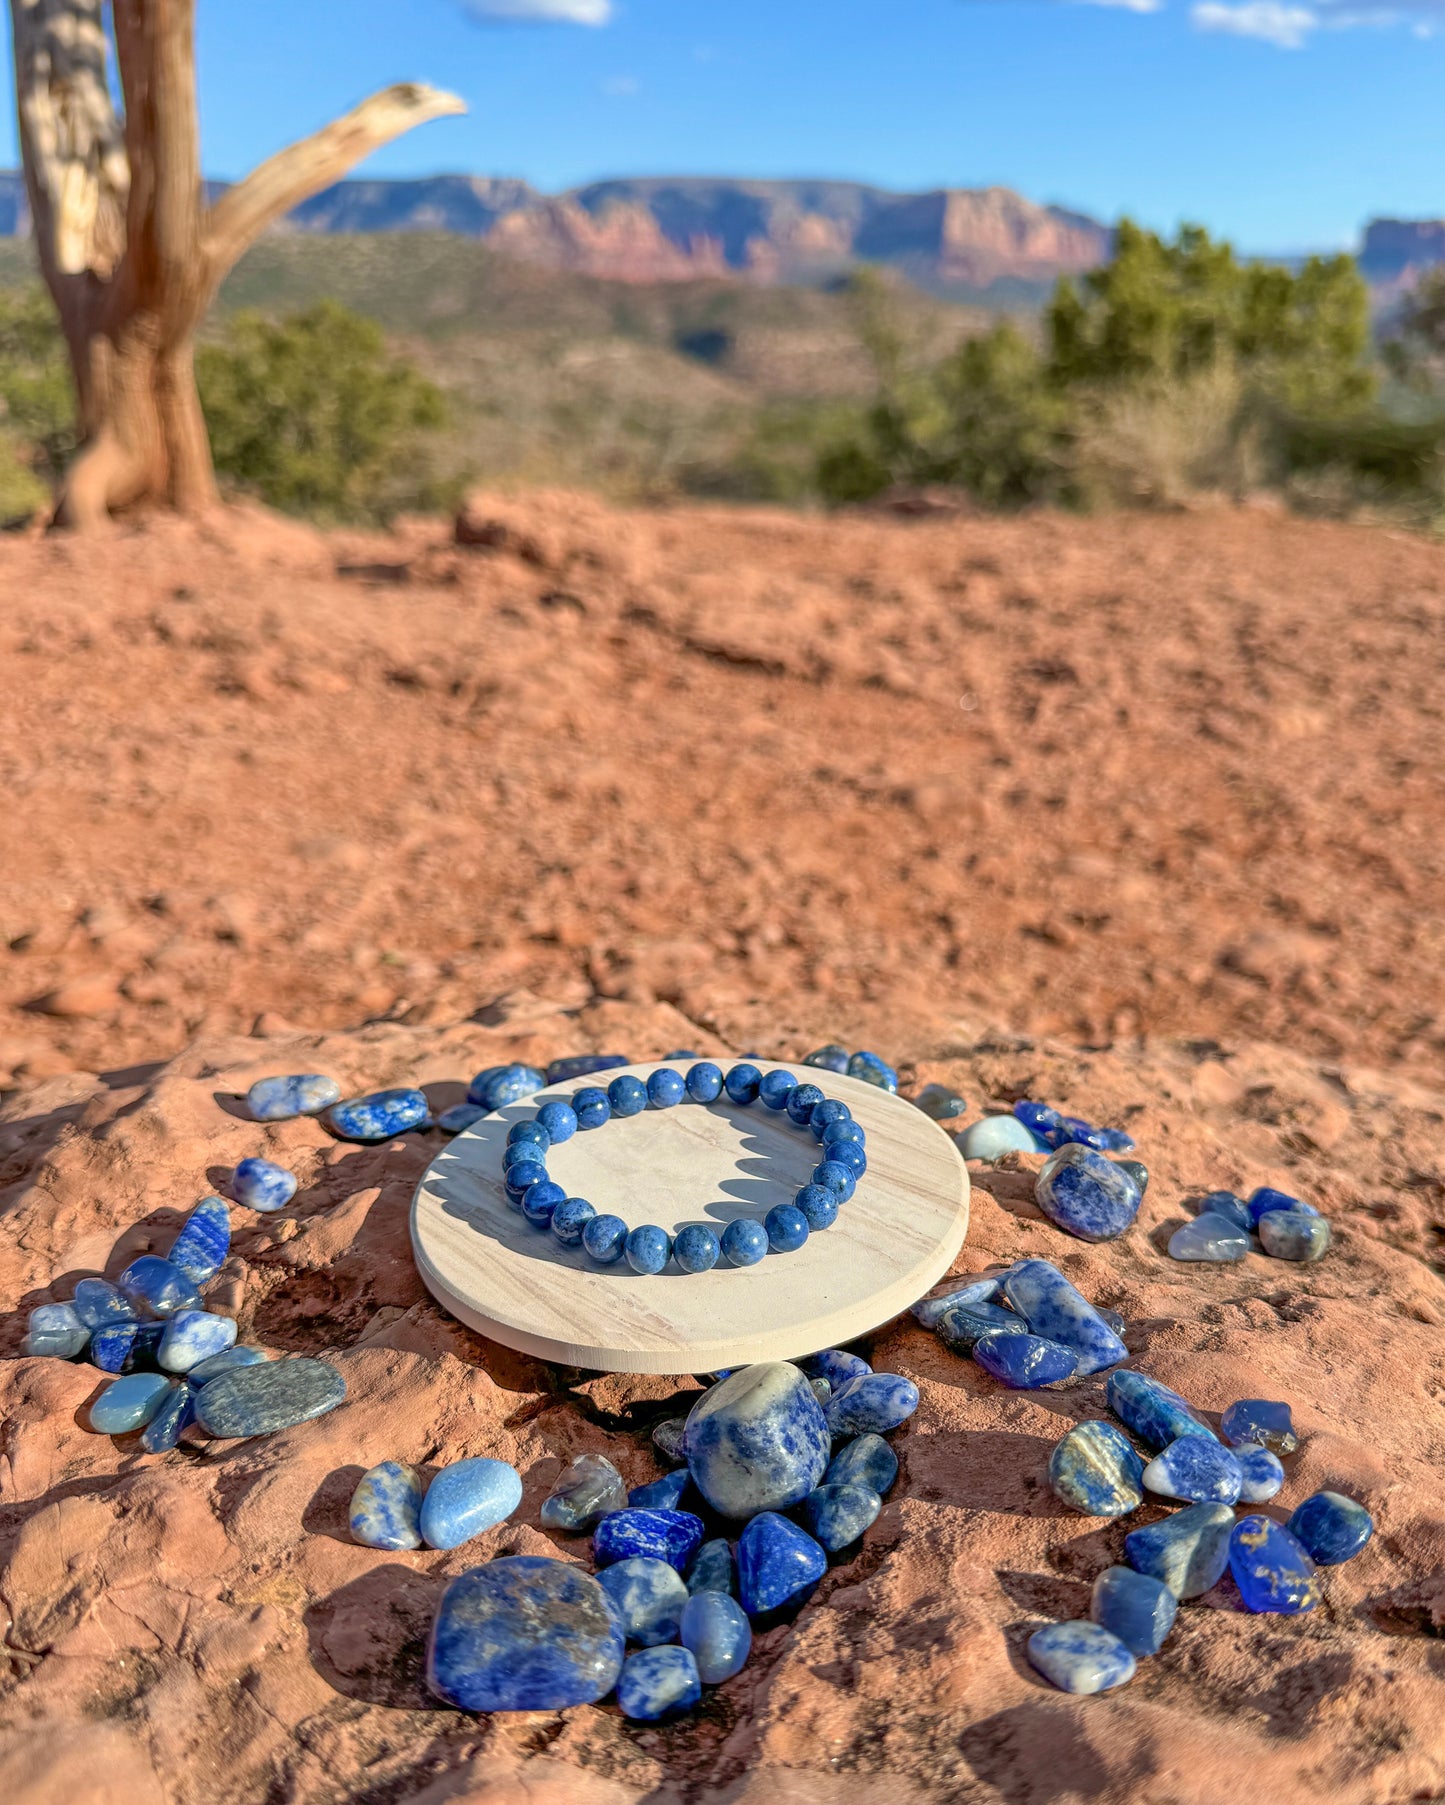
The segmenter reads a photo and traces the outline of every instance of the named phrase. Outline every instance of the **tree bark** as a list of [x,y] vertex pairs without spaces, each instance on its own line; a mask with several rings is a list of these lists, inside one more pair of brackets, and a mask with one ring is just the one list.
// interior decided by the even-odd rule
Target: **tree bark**
[[457,97],[418,84],[401,84],[374,95],[339,120],[269,159],[207,209],[200,167],[194,68],[194,0],[112,0],[114,44],[125,110],[118,119],[110,94],[102,0],[11,0],[20,139],[41,270],[59,313],[72,364],[82,445],[57,498],[56,524],[91,529],[115,511],[147,502],[195,512],[216,501],[215,479],[194,374],[194,336],[226,272],[270,223],[340,177],[362,157],[419,123],[466,110]]

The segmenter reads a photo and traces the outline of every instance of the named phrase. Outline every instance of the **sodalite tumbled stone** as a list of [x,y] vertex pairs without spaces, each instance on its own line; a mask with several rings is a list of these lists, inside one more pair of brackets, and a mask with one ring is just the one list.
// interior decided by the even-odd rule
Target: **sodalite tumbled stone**
[[370,1469],[356,1485],[349,1507],[349,1524],[352,1536],[359,1544],[388,1551],[414,1550],[421,1547],[420,1512],[426,1487],[417,1468],[391,1459]]
[[1066,1503],[1087,1515],[1114,1517],[1129,1513],[1142,1504],[1144,1464],[1125,1436],[1115,1426],[1095,1419],[1077,1424],[1054,1446],[1047,1471],[1052,1489]]
[[169,1261],[153,1255],[142,1255],[130,1263],[119,1276],[117,1285],[128,1301],[142,1314],[165,1319],[184,1310],[198,1310],[201,1303],[199,1292],[184,1272]]
[[1209,1193],[1200,1199],[1195,1210],[1196,1216],[1215,1215],[1221,1217],[1234,1226],[1247,1232],[1253,1227],[1246,1202],[1231,1192],[1222,1190]]
[[1117,1687],[1133,1678],[1137,1661],[1119,1638],[1095,1622],[1078,1621],[1045,1625],[1030,1637],[1027,1647],[1029,1661],[1055,1688],[1075,1694],[1093,1694]]
[[686,1584],[674,1567],[663,1561],[647,1557],[630,1557],[601,1569],[597,1579],[610,1600],[627,1639],[648,1647],[673,1642],[678,1633],[682,1611],[690,1596]]
[[197,1420],[202,1429],[220,1439],[242,1438],[281,1430],[323,1415],[342,1403],[346,1395],[345,1379],[334,1365],[308,1356],[233,1368],[203,1386],[197,1402]]
[[912,1307],[911,1314],[925,1329],[934,1329],[946,1311],[956,1306],[990,1302],[996,1298],[1001,1290],[1003,1274],[973,1280],[960,1287],[936,1296],[925,1297]]
[[440,1698],[461,1709],[478,1712],[557,1710],[601,1700],[616,1684],[625,1652],[624,1636],[598,1580],[577,1566],[542,1557],[520,1556],[500,1559],[462,1574],[444,1590],[430,1637],[427,1662],[427,1683]]
[[1090,1608],[1091,1619],[1117,1637],[1135,1657],[1157,1654],[1174,1623],[1179,1601],[1159,1579],[1122,1565],[1108,1568],[1095,1579]]
[[865,1487],[883,1498],[896,1480],[899,1460],[888,1443],[876,1434],[864,1434],[847,1443],[836,1453],[825,1471],[824,1485],[857,1485]]
[[1039,1149],[1039,1142],[1028,1127],[1012,1115],[1002,1116],[989,1116],[969,1126],[959,1140],[959,1151],[966,1160],[995,1161],[1012,1151],[1032,1153]]
[[1187,1434],[1172,1443],[1156,1456],[1144,1469],[1144,1484],[1147,1489],[1159,1495],[1187,1502],[1212,1502],[1232,1504],[1238,1500],[1242,1484],[1242,1473],[1234,1454],[1215,1439]]
[[1159,1522],[1131,1532],[1124,1538],[1125,1561],[1136,1571],[1152,1575],[1166,1585],[1176,1598],[1188,1600],[1210,1590],[1222,1577],[1230,1558],[1230,1540],[1235,1522],[1233,1510],[1226,1504],[1198,1503],[1173,1513]]
[[1238,1262],[1249,1254],[1251,1245],[1248,1233],[1223,1217],[1208,1213],[1196,1217],[1174,1232],[1168,1243],[1168,1253],[1174,1260],[1219,1263]]
[[1071,1142],[1052,1155],[1038,1175],[1034,1195],[1043,1213],[1065,1231],[1087,1241],[1100,1242],[1118,1237],[1133,1223],[1143,1198],[1132,1176],[1102,1154]]
[[1075,1351],[1031,1334],[994,1333],[982,1337],[973,1347],[973,1359],[994,1377],[1013,1389],[1036,1389],[1069,1381],[1078,1374],[1078,1357]]
[[681,1614],[679,1636],[681,1643],[693,1655],[701,1681],[707,1685],[721,1684],[739,1672],[746,1662],[751,1648],[752,1634],[748,1618],[736,1601],[720,1589],[701,1590],[689,1599]]
[[704,1537],[704,1523],[692,1513],[676,1510],[653,1510],[628,1508],[608,1514],[597,1524],[592,1541],[594,1559],[599,1567],[633,1557],[659,1559],[680,1570],[684,1569]]
[[753,1517],[741,1534],[737,1550],[740,1604],[749,1618],[776,1610],[810,1590],[827,1569],[827,1554],[816,1540],[783,1516],[767,1510]]
[[1365,1507],[1347,1496],[1331,1491],[1321,1491],[1308,1498],[1298,1506],[1288,1521],[1288,1529],[1314,1561],[1322,1565],[1340,1564],[1353,1558],[1363,1550],[1373,1533],[1373,1519]]
[[108,1323],[95,1331],[91,1339],[89,1352],[92,1363],[104,1372],[127,1373],[138,1370],[153,1371],[157,1366],[156,1356],[167,1325],[163,1322],[122,1322]]
[[98,1433],[123,1434],[144,1427],[159,1412],[172,1386],[172,1381],[163,1374],[139,1373],[116,1379],[108,1385],[92,1405],[89,1414],[90,1427]]
[[365,1143],[381,1142],[420,1126],[429,1119],[429,1103],[421,1091],[407,1087],[381,1091],[336,1104],[325,1114],[324,1121],[339,1138]]
[[871,1366],[861,1357],[845,1350],[827,1349],[797,1363],[806,1376],[824,1378],[834,1390],[839,1390],[854,1379],[868,1376],[872,1371]]
[[244,1159],[235,1167],[231,1182],[232,1196],[237,1203],[263,1213],[274,1212],[284,1207],[296,1193],[298,1182],[294,1174],[274,1162],[255,1157]]
[[800,1514],[807,1529],[828,1553],[836,1553],[856,1541],[877,1518],[882,1502],[878,1494],[866,1486],[852,1483],[825,1484],[809,1494],[800,1507]]
[[163,1398],[160,1407],[141,1433],[141,1446],[148,1453],[166,1452],[175,1447],[184,1431],[194,1419],[196,1390],[185,1382],[174,1383]]
[[1019,1261],[1003,1278],[1004,1296],[1033,1334],[1074,1350],[1079,1356],[1077,1370],[1082,1376],[1098,1372],[1129,1357],[1124,1341],[1105,1323],[1096,1310],[1054,1265],[1041,1259]]
[[636,1509],[669,1511],[679,1509],[685,1496],[691,1492],[691,1476],[685,1467],[658,1480],[629,1490],[626,1494],[624,1504],[612,1507],[616,1509],[627,1507]]
[[1229,1565],[1246,1607],[1255,1613],[1296,1614],[1312,1611],[1321,1602],[1322,1590],[1313,1560],[1291,1531],[1261,1514],[1243,1516],[1234,1527],[1229,1544]]
[[802,1063],[807,1066],[832,1072],[836,1074],[844,1074],[848,1071],[849,1059],[847,1049],[835,1043],[830,1043],[804,1056]]
[[225,1199],[213,1195],[205,1198],[192,1210],[166,1257],[197,1286],[203,1286],[219,1271],[229,1252],[231,1235],[229,1206]]
[[1282,1212],[1296,1212],[1310,1214],[1319,1214],[1313,1206],[1294,1196],[1272,1187],[1257,1187],[1246,1204],[1250,1225],[1257,1230],[1261,1220],[1267,1213]]
[[90,1340],[90,1331],[81,1320],[71,1303],[40,1305],[30,1312],[26,1334],[21,1349],[22,1353],[34,1356],[48,1356],[69,1359],[83,1353]]
[[691,1595],[711,1591],[734,1595],[736,1590],[735,1568],[731,1549],[726,1539],[718,1538],[702,1543],[685,1570],[685,1579]]
[[234,1345],[238,1327],[234,1320],[201,1310],[180,1311],[168,1320],[157,1353],[157,1363],[165,1371],[177,1374],[187,1373],[194,1366]]
[[859,1050],[853,1053],[847,1062],[846,1074],[895,1095],[898,1088],[898,1078],[896,1070],[872,1052]]
[[1293,1452],[1298,1445],[1298,1438],[1293,1428],[1290,1408],[1287,1403],[1256,1399],[1239,1400],[1227,1408],[1221,1416],[1221,1430],[1226,1440],[1236,1448],[1256,1444],[1281,1455]]
[[955,1304],[939,1317],[935,1331],[942,1342],[954,1350],[965,1353],[971,1352],[979,1340],[990,1334],[1027,1334],[1030,1326],[1015,1312],[990,1303]]
[[739,1519],[786,1508],[801,1501],[820,1481],[831,1454],[831,1434],[824,1413],[797,1366],[775,1361],[741,1369],[705,1392],[688,1415],[683,1447],[693,1479],[707,1502],[723,1516]]
[[617,1468],[603,1456],[582,1453],[560,1474],[540,1511],[540,1520],[547,1527],[574,1533],[588,1529],[604,1515],[624,1509],[628,1501],[627,1489]]
[[701,1697],[700,1679],[694,1657],[688,1649],[678,1646],[644,1648],[627,1658],[617,1685],[617,1703],[624,1717],[634,1721],[651,1722],[660,1721],[690,1709]]
[[504,1521],[516,1510],[522,1499],[522,1481],[514,1468],[505,1462],[484,1457],[458,1460],[434,1476],[422,1502],[419,1520],[422,1538],[430,1548],[452,1549]]
[[489,1112],[520,1101],[545,1087],[547,1079],[540,1070],[520,1063],[489,1067],[474,1076],[468,1087],[466,1102],[482,1105]]
[[1265,1502],[1274,1497],[1283,1486],[1285,1475],[1283,1466],[1277,1456],[1262,1446],[1251,1445],[1234,1450],[1241,1473],[1240,1502],[1249,1503]]
[[77,1283],[71,1305],[83,1325],[92,1332],[112,1323],[138,1320],[137,1310],[117,1287],[100,1278],[84,1278]]
[[1191,1435],[1214,1438],[1214,1432],[1196,1418],[1183,1398],[1162,1383],[1136,1371],[1125,1369],[1110,1373],[1107,1383],[1107,1405],[1130,1430],[1154,1450],[1161,1450],[1181,1437]]
[[871,1373],[848,1381],[830,1400],[825,1411],[826,1424],[832,1436],[849,1436],[866,1433],[884,1433],[898,1427],[917,1410],[919,1398],[917,1386],[910,1379],[894,1374]]
[[1332,1238],[1329,1222],[1320,1216],[1299,1211],[1269,1211],[1260,1217],[1257,1230],[1263,1250],[1271,1257],[1299,1262],[1312,1262],[1321,1259],[1328,1249]]
[[270,1122],[318,1114],[341,1099],[341,1088],[333,1078],[319,1074],[300,1074],[273,1077],[259,1080],[249,1088],[246,1101],[253,1118],[258,1121]]

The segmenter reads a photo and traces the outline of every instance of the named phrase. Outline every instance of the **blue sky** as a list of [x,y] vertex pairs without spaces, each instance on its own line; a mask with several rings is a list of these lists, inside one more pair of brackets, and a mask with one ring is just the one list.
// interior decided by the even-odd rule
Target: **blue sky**
[[[459,91],[471,115],[426,126],[373,159],[367,173],[395,175],[451,170],[521,175],[550,190],[610,174],[839,175],[901,188],[999,183],[1112,220],[1124,211],[1160,229],[1195,218],[1253,251],[1349,246],[1368,215],[1445,215],[1445,0],[1134,0],[1128,5],[1052,0],[346,0],[199,0],[199,51],[205,168],[229,177],[390,79],[423,78]],[[8,105],[0,129],[0,164],[17,160]]]

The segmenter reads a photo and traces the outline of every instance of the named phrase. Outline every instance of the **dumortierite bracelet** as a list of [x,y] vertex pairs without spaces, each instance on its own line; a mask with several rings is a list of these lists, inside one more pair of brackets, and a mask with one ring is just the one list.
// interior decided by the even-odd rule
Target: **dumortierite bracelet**
[[[550,1230],[564,1246],[581,1246],[596,1264],[611,1265],[624,1258],[637,1273],[659,1274],[672,1258],[684,1272],[702,1273],[724,1259],[736,1266],[751,1266],[770,1252],[785,1253],[801,1248],[811,1233],[830,1227],[867,1167],[864,1132],[845,1103],[828,1099],[814,1083],[800,1083],[787,1071],[760,1073],[757,1067],[741,1062],[725,1072],[711,1061],[695,1063],[684,1076],[666,1067],[653,1072],[646,1082],[630,1074],[618,1077],[606,1088],[583,1086],[568,1101],[550,1100],[532,1118],[513,1124],[503,1157],[506,1197],[538,1230]],[[738,1105],[760,1102],[771,1111],[782,1112],[820,1143],[822,1160],[791,1203],[775,1206],[761,1223],[745,1216],[732,1220],[720,1237],[704,1224],[688,1224],[674,1238],[651,1223],[631,1230],[619,1216],[598,1213],[586,1199],[570,1196],[547,1176],[546,1150],[611,1119],[674,1106],[687,1098],[706,1105],[724,1095]]]

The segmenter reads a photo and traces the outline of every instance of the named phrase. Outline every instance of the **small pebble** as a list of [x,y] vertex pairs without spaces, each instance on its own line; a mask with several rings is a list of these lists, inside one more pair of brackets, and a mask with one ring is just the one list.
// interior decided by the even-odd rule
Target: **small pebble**
[[949,1087],[935,1083],[929,1083],[923,1087],[914,1099],[915,1105],[935,1121],[954,1120],[967,1112],[966,1101]]
[[124,1434],[143,1427],[159,1412],[172,1388],[172,1381],[163,1374],[138,1373],[113,1380],[93,1403],[89,1413],[90,1426],[95,1432],[112,1435]]
[[1084,1420],[1066,1433],[1052,1451],[1048,1470],[1049,1482],[1057,1497],[1086,1515],[1112,1517],[1128,1514],[1143,1503],[1144,1464],[1125,1436],[1113,1425],[1097,1420]]
[[718,1538],[702,1543],[685,1571],[686,1583],[691,1594],[714,1592],[734,1595],[736,1587],[735,1570],[731,1549],[726,1539]]
[[1101,1573],[1094,1582],[1090,1611],[1092,1620],[1118,1638],[1134,1657],[1157,1654],[1173,1626],[1179,1602],[1159,1579],[1124,1566],[1114,1566]]
[[142,1431],[141,1446],[147,1453],[159,1453],[169,1451],[177,1445],[184,1431],[194,1419],[196,1395],[195,1389],[188,1383],[182,1381],[172,1386],[162,1401],[160,1407]]
[[438,1473],[429,1484],[420,1510],[419,1523],[424,1543],[434,1549],[449,1549],[457,1547],[508,1519],[522,1502],[522,1481],[514,1468],[504,1461],[483,1457],[458,1460]]
[[917,1410],[919,1398],[917,1386],[902,1375],[871,1373],[849,1380],[830,1400],[825,1413],[828,1429],[834,1437],[873,1433],[882,1434],[898,1427]]
[[687,1423],[685,1418],[664,1419],[654,1427],[651,1433],[652,1444],[664,1458],[670,1462],[684,1461],[684,1439]]
[[1357,1501],[1333,1491],[1321,1491],[1308,1498],[1295,1509],[1288,1522],[1288,1529],[1315,1562],[1321,1565],[1341,1564],[1357,1556],[1370,1540],[1374,1527],[1370,1513]]
[[1284,1469],[1278,1457],[1265,1447],[1251,1445],[1235,1450],[1235,1456],[1240,1468],[1242,1479],[1238,1501],[1246,1503],[1262,1503],[1274,1497],[1282,1487],[1285,1479]]
[[1029,1661],[1052,1685],[1065,1692],[1087,1695],[1111,1689],[1132,1680],[1137,1667],[1135,1657],[1118,1637],[1094,1622],[1078,1621],[1045,1625],[1030,1637],[1027,1647]]
[[970,1353],[979,1340],[989,1334],[1027,1334],[1030,1326],[1016,1313],[991,1303],[978,1303],[969,1305],[954,1305],[939,1317],[935,1331],[944,1344],[961,1353]]
[[1107,1406],[1129,1429],[1153,1450],[1162,1450],[1183,1436],[1198,1435],[1213,1438],[1213,1431],[1195,1417],[1184,1399],[1168,1387],[1144,1374],[1128,1369],[1111,1372],[1107,1382]]
[[815,1539],[784,1517],[772,1511],[763,1511],[751,1519],[740,1536],[737,1551],[740,1604],[750,1618],[778,1609],[811,1589],[827,1570],[827,1554]]
[[968,1127],[960,1138],[959,1149],[964,1159],[994,1162],[1012,1152],[1032,1153],[1039,1150],[1039,1142],[1029,1128],[1014,1115],[986,1117]]
[[1034,1335],[1072,1349],[1078,1356],[1078,1374],[1088,1376],[1128,1358],[1128,1351],[1120,1337],[1104,1322],[1092,1306],[1054,1265],[1041,1259],[1027,1259],[1013,1266],[1003,1278],[1003,1295]]
[[1259,1187],[1251,1194],[1246,1206],[1251,1227],[1257,1230],[1264,1215],[1281,1211],[1294,1213],[1317,1214],[1313,1207],[1292,1195],[1271,1187]]
[[264,1213],[274,1212],[284,1207],[296,1193],[298,1182],[294,1174],[273,1162],[258,1158],[248,1158],[241,1161],[234,1170],[231,1183],[232,1196],[237,1203]]
[[1234,1226],[1247,1232],[1253,1227],[1245,1201],[1229,1191],[1222,1190],[1208,1193],[1198,1203],[1194,1213],[1200,1217],[1212,1214],[1223,1218]]
[[236,1367],[205,1384],[197,1400],[197,1421],[207,1433],[221,1439],[244,1438],[278,1431],[316,1418],[339,1406],[346,1398],[346,1383],[340,1371],[331,1363],[305,1356]]
[[861,1357],[845,1350],[829,1349],[808,1357],[798,1363],[805,1374],[826,1379],[835,1392],[856,1378],[865,1377],[872,1372],[871,1366]]
[[142,1255],[130,1263],[119,1276],[117,1285],[128,1301],[141,1313],[156,1318],[167,1318],[185,1310],[198,1310],[201,1304],[199,1292],[183,1271],[166,1260],[154,1255]]
[[21,1347],[22,1354],[70,1359],[83,1352],[89,1343],[91,1332],[81,1320],[71,1303],[39,1305],[30,1312],[26,1335]]
[[214,1195],[205,1198],[192,1210],[166,1257],[198,1287],[205,1285],[219,1271],[229,1252],[231,1235],[229,1206],[225,1199]]
[[1236,1448],[1253,1444],[1265,1447],[1279,1455],[1291,1454],[1298,1446],[1298,1438],[1293,1428],[1290,1408],[1287,1403],[1256,1399],[1245,1399],[1230,1405],[1221,1416],[1221,1430],[1226,1440]]
[[133,1321],[111,1323],[95,1331],[90,1341],[90,1357],[93,1364],[101,1370],[114,1373],[127,1373],[138,1370],[153,1371],[157,1369],[156,1355],[165,1332],[165,1322],[138,1323]]
[[594,1561],[600,1567],[633,1557],[658,1559],[681,1571],[704,1539],[704,1526],[701,1519],[687,1511],[636,1509],[630,1507],[604,1516],[596,1526],[592,1540]]
[[857,1051],[852,1054],[847,1063],[846,1074],[895,1095],[898,1089],[898,1075],[896,1070],[874,1053],[866,1051]]
[[808,1380],[810,1388],[820,1404],[826,1408],[833,1394],[833,1389],[828,1380],[821,1377],[815,1377]]
[[700,1680],[707,1685],[722,1684],[743,1669],[751,1649],[752,1633],[746,1614],[732,1597],[719,1589],[703,1589],[690,1597],[682,1612],[679,1626],[681,1644],[693,1654]]
[[540,1520],[547,1527],[573,1533],[589,1529],[605,1514],[627,1508],[628,1496],[626,1486],[616,1467],[604,1457],[584,1452],[575,1457],[559,1476],[541,1507]]
[[1138,1159],[1116,1159],[1115,1164],[1132,1178],[1139,1191],[1141,1198],[1147,1193],[1150,1177],[1148,1167]]
[[1240,1496],[1242,1475],[1239,1464],[1233,1453],[1213,1438],[1187,1435],[1170,1444],[1145,1467],[1143,1477],[1145,1487],[1156,1494],[1186,1502],[1208,1502],[1234,1504]]
[[882,1498],[868,1487],[853,1483],[825,1484],[811,1492],[798,1509],[805,1526],[822,1547],[833,1554],[855,1542],[877,1518],[882,1506]]
[[956,1305],[971,1305],[976,1303],[993,1302],[1001,1290],[1003,1274],[971,1281],[963,1286],[936,1296],[925,1297],[912,1307],[911,1313],[916,1321],[926,1329],[934,1329],[944,1313]]
[[1119,1237],[1133,1224],[1143,1197],[1132,1176],[1102,1154],[1072,1142],[1061,1147],[1044,1165],[1035,1183],[1035,1198],[1041,1210],[1060,1228],[1081,1239],[1097,1243]]
[[422,1091],[407,1088],[380,1091],[336,1104],[324,1116],[325,1123],[340,1138],[363,1143],[374,1143],[387,1140],[423,1125],[429,1118],[429,1105]]
[[488,1068],[474,1076],[468,1088],[466,1102],[482,1105],[488,1113],[521,1101],[544,1088],[548,1080],[541,1071],[520,1062]]
[[169,1318],[157,1351],[157,1363],[165,1371],[176,1374],[186,1374],[195,1366],[232,1346],[236,1340],[237,1324],[232,1319],[201,1310],[184,1310]]
[[1313,1611],[1322,1599],[1321,1583],[1310,1555],[1290,1531],[1266,1516],[1256,1514],[1243,1517],[1235,1524],[1229,1543],[1229,1565],[1246,1607],[1253,1612],[1290,1615]]
[[1219,1581],[1230,1561],[1230,1540],[1236,1519],[1230,1506],[1217,1503],[1197,1503],[1173,1513],[1156,1523],[1129,1533],[1124,1540],[1125,1561],[1136,1571],[1152,1575],[1166,1585],[1176,1598],[1183,1600],[1204,1594]]
[[898,1475],[898,1459],[889,1444],[876,1434],[864,1434],[845,1444],[833,1457],[824,1473],[824,1484],[830,1486],[856,1485],[863,1486],[884,1498]]
[[256,1121],[271,1122],[318,1114],[340,1100],[341,1090],[335,1079],[319,1074],[301,1074],[267,1078],[255,1082],[247,1092],[246,1103]]
[[681,1575],[665,1561],[647,1557],[631,1557],[607,1566],[598,1573],[598,1580],[613,1606],[627,1639],[648,1647],[673,1642],[678,1634],[682,1612],[690,1596]]
[[1074,1379],[1078,1369],[1078,1356],[1073,1350],[1030,1334],[994,1333],[983,1337],[974,1346],[973,1359],[994,1377],[1014,1389],[1036,1389]]
[[1257,1230],[1263,1250],[1272,1257],[1297,1262],[1312,1262],[1321,1259],[1330,1246],[1332,1236],[1329,1222],[1322,1217],[1299,1211],[1270,1211],[1260,1217]]
[[626,1658],[617,1685],[617,1702],[623,1716],[633,1721],[656,1722],[688,1710],[697,1703],[702,1693],[696,1661],[690,1651],[680,1646],[644,1648]]
[[1250,1234],[1223,1217],[1211,1213],[1199,1215],[1172,1233],[1168,1244],[1168,1253],[1174,1260],[1220,1263],[1236,1262],[1245,1258],[1251,1250]]
[[414,1550],[422,1546],[420,1513],[426,1488],[418,1468],[390,1459],[366,1471],[353,1492],[349,1509],[349,1524],[352,1537],[362,1545],[388,1551]]
[[837,1074],[846,1074],[850,1058],[846,1049],[833,1042],[804,1056],[802,1063],[807,1066],[828,1071]]

